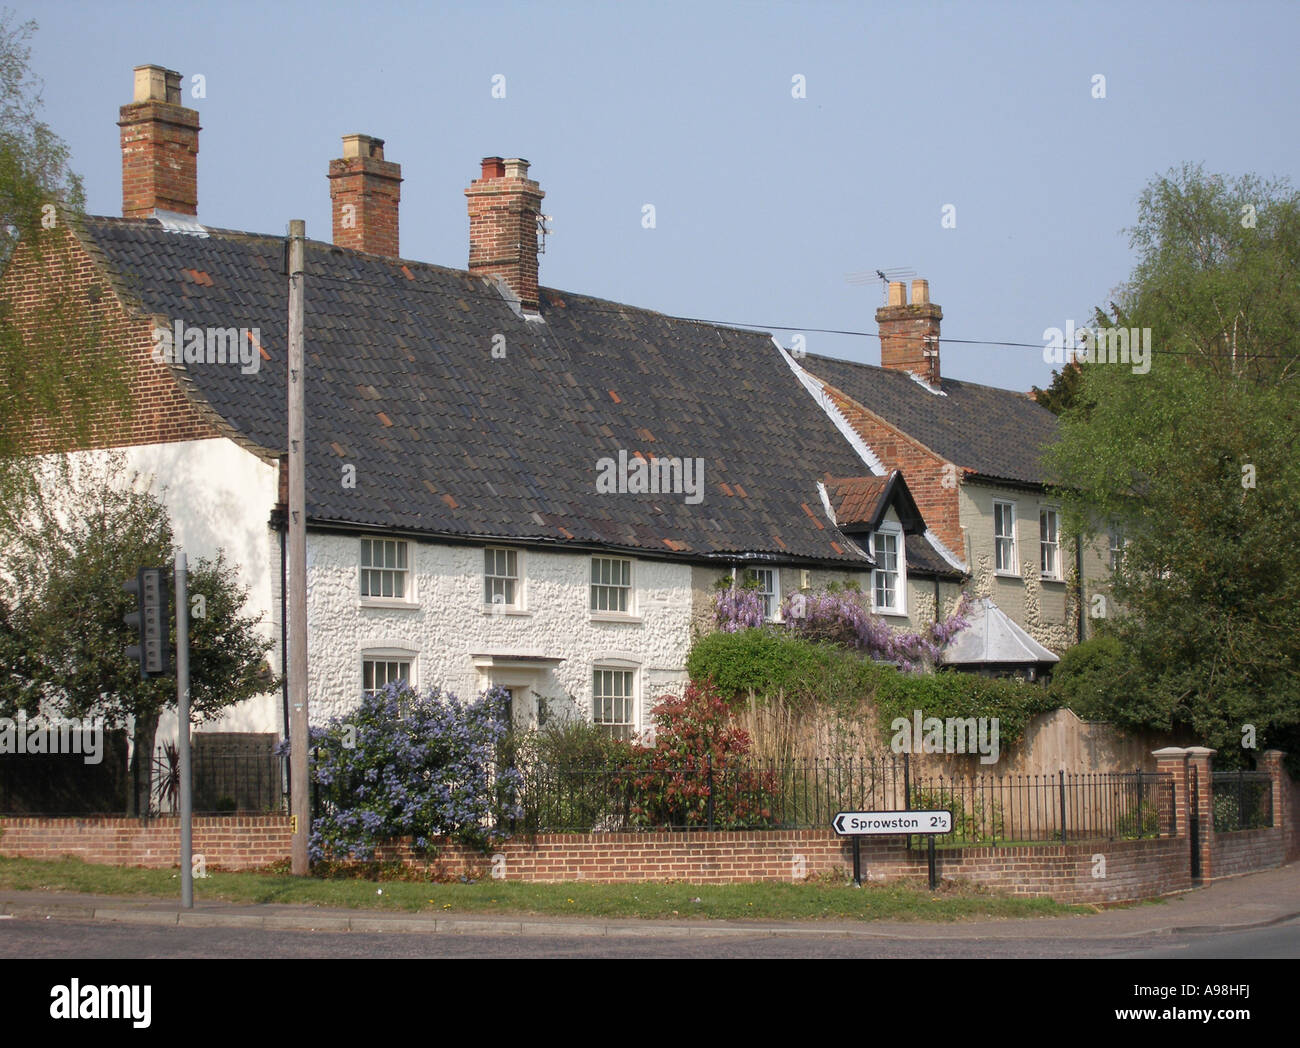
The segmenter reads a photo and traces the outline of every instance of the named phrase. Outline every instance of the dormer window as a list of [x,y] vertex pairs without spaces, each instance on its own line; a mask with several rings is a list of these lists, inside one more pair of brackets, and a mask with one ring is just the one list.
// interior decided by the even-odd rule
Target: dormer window
[[872,609],[876,614],[906,615],[905,589],[906,579],[905,570],[904,537],[900,526],[885,522],[872,536],[872,551],[876,566],[872,573]]

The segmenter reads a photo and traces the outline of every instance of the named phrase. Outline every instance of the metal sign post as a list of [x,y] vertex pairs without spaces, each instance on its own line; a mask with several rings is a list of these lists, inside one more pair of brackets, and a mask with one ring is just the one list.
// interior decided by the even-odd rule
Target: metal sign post
[[853,845],[853,869],[855,885],[861,885],[860,840],[862,836],[923,835],[928,836],[928,868],[930,889],[934,890],[937,884],[937,875],[934,842],[935,835],[952,833],[953,819],[951,810],[907,810],[901,811],[858,812],[839,812],[832,821],[832,827],[838,835],[851,837]]

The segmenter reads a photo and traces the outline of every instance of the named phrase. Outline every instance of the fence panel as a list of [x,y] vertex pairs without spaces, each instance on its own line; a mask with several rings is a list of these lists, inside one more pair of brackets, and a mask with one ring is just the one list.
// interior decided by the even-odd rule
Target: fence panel
[[1219,833],[1270,827],[1274,826],[1272,800],[1272,780],[1265,772],[1248,772],[1243,770],[1212,773],[1212,802],[1215,833]]

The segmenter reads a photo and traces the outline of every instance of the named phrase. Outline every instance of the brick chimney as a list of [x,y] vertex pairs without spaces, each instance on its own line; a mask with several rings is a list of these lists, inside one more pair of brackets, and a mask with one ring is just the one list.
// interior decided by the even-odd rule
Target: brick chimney
[[876,314],[881,344],[881,363],[884,368],[908,371],[936,387],[940,382],[939,336],[943,310],[929,301],[928,280],[917,279],[912,281],[910,305],[907,300],[907,285],[903,282],[890,282],[888,304],[876,310]]
[[528,178],[529,161],[488,156],[482,160],[482,175],[466,189],[470,222],[469,271],[474,274],[499,276],[505,279],[526,312],[538,312],[538,223],[544,194],[537,182]]
[[396,258],[399,254],[399,236],[398,219],[401,177],[400,165],[384,159],[383,140],[362,134],[343,135],[343,156],[330,162],[329,173],[333,218],[333,243],[338,246]]
[[123,181],[123,216],[129,218],[150,217],[158,210],[197,216],[197,166],[199,119],[197,111],[181,105],[181,74],[153,64],[135,67],[133,103],[120,107],[120,119]]

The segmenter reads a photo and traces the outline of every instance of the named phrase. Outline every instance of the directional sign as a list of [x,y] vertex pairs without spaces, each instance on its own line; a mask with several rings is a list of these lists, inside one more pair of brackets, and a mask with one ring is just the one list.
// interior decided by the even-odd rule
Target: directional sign
[[930,835],[951,833],[953,824],[951,810],[910,810],[906,811],[841,812],[836,815],[832,824],[837,834],[844,836],[890,835]]

